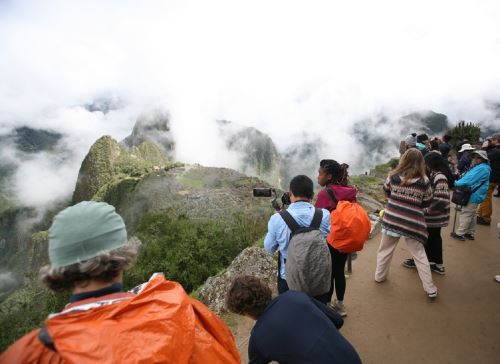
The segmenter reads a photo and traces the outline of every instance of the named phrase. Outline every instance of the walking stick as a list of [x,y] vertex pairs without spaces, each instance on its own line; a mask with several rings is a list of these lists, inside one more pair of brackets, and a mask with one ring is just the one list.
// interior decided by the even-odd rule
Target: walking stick
[[455,232],[456,221],[457,215],[458,206],[455,205],[455,212],[454,219],[453,228],[452,232]]

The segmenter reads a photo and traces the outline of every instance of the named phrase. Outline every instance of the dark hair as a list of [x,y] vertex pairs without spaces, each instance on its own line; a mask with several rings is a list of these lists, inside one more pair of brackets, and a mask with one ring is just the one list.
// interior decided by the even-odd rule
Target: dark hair
[[324,159],[320,161],[320,167],[328,174],[332,176],[330,183],[345,185],[347,185],[348,179],[348,171],[349,165],[344,163],[340,164],[336,161],[332,159]]
[[448,164],[444,159],[440,153],[430,152],[425,155],[424,160],[426,165],[430,171],[440,172],[445,175],[447,179],[449,187],[453,187],[454,183],[454,179],[451,171]]
[[290,188],[292,192],[295,197],[303,197],[309,199],[313,197],[314,193],[313,188],[313,184],[312,180],[308,177],[304,175],[298,175],[293,177],[290,183]]
[[423,134],[417,135],[417,142],[421,143],[429,139],[427,135],[424,132]]
[[447,143],[448,142],[451,140],[451,136],[446,134],[446,135],[443,136],[442,140]]
[[244,315],[247,314],[257,319],[261,316],[267,306],[271,302],[272,296],[272,290],[259,279],[252,276],[246,275],[235,278],[228,292],[226,303],[227,308],[231,311],[235,313]]

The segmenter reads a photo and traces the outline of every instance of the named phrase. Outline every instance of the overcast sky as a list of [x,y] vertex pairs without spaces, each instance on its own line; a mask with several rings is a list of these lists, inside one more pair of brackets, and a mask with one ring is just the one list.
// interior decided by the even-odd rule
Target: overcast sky
[[[383,114],[393,119],[415,110],[432,110],[447,114],[452,123],[461,119],[484,122],[500,129],[500,122],[485,106],[485,102],[500,102],[500,1],[421,0],[281,1],[166,1],[49,1],[42,0],[24,1],[0,0],[0,134],[17,125],[54,129],[68,135],[67,141],[75,150],[74,159],[56,171],[64,176],[49,176],[54,164],[49,160],[36,160],[28,167],[34,177],[43,172],[48,186],[40,186],[23,199],[33,199],[35,195],[53,196],[44,187],[67,192],[72,190],[81,159],[95,139],[107,133],[119,140],[129,134],[138,114],[161,106],[172,115],[172,127],[177,143],[177,160],[212,165],[226,164],[212,123],[216,118],[256,127],[269,134],[281,149],[296,142],[296,134],[306,131],[312,136],[329,134],[325,157],[348,161],[358,157],[349,129],[355,121]],[[124,100],[125,108],[104,115],[87,111],[80,106],[103,94]],[[21,196],[33,181],[20,174],[18,191]]]

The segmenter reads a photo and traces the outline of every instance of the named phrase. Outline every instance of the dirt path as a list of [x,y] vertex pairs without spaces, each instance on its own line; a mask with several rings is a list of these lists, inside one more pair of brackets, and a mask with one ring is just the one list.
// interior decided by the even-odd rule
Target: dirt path
[[[367,242],[364,249],[353,263],[353,274],[347,279],[346,304],[348,314],[341,332],[355,347],[365,364],[394,363],[472,363],[477,364],[500,363],[500,284],[493,281],[493,276],[500,273],[500,247],[499,230],[496,225],[500,220],[500,198],[493,198],[494,208],[493,222],[491,226],[476,226],[476,241],[459,242],[449,237],[451,226],[442,230],[446,275],[442,276],[433,273],[434,281],[439,290],[439,298],[432,303],[424,292],[416,270],[402,267],[401,262],[410,256],[404,242],[400,241],[394,255],[388,280],[381,284],[375,283],[373,278],[380,235]],[[253,325],[250,319],[237,319],[234,329],[235,337],[240,347],[243,362],[247,362],[247,345],[245,341]],[[454,222],[452,214],[450,225]]]

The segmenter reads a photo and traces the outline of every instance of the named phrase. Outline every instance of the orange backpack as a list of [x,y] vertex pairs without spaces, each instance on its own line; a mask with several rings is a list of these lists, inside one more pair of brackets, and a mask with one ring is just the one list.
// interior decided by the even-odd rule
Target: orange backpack
[[327,238],[327,242],[336,249],[342,253],[350,253],[362,250],[365,242],[368,238],[371,228],[371,223],[369,218],[362,206],[355,202],[340,200],[337,204],[336,209],[330,213],[331,225],[330,232]]

